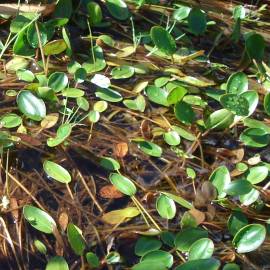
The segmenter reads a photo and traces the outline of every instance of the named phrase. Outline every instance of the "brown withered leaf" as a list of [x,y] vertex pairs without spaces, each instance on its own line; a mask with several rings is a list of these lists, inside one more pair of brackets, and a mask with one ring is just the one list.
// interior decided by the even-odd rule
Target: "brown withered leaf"
[[203,222],[205,221],[205,213],[198,210],[194,208],[188,211],[195,219],[197,224],[199,225]]
[[61,212],[63,213],[60,213],[58,220],[58,222],[62,231],[65,231],[67,227],[69,220],[68,214],[65,212]]
[[116,145],[114,149],[115,155],[120,158],[122,158],[126,156],[128,152],[128,144],[124,142],[123,142],[116,144]]
[[105,186],[100,189],[99,194],[102,198],[111,199],[115,199],[120,198],[124,196],[121,192],[117,190],[115,186],[111,185],[107,185]]

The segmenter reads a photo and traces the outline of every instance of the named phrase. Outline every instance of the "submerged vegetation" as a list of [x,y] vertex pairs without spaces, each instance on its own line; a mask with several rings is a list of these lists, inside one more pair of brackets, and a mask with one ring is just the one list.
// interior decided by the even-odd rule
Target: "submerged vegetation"
[[270,169],[270,99],[269,8],[258,1],[247,4],[230,1],[190,1],[126,0],[82,1],[59,0],[54,3],[36,3],[0,4],[0,57],[1,61],[0,80],[0,200],[0,269],[80,269],[187,270],[206,269],[210,270],[265,269],[269,267],[270,245],[269,173]]

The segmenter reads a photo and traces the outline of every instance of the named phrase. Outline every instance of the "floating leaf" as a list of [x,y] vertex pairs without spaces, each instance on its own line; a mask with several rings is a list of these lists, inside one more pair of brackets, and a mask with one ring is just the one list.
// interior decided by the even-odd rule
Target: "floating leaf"
[[202,238],[193,243],[189,250],[189,261],[201,259],[206,259],[211,258],[212,255],[214,251],[214,244],[212,240],[208,238]]
[[42,120],[46,115],[46,108],[45,104],[43,100],[38,98],[34,95],[33,95],[31,91],[25,90],[21,90],[17,97],[17,102],[19,110],[29,118],[33,120],[38,121]]
[[208,236],[208,235],[207,231],[199,228],[187,228],[181,231],[182,232],[177,233],[175,240],[175,245],[177,249],[183,252],[184,252],[188,251],[193,243],[202,238],[207,238]]
[[158,240],[158,239],[150,237],[144,237],[144,236],[139,238],[135,245],[135,254],[138,256],[143,256],[150,252],[160,249],[160,248],[162,245],[161,241]]
[[116,173],[112,173],[109,178],[110,178],[111,183],[121,192],[126,195],[130,196],[134,196],[137,190],[136,187],[131,180],[124,176],[120,174]]
[[62,183],[67,183],[71,182],[71,177],[68,171],[64,168],[58,164],[48,160],[45,160],[43,164],[43,168],[47,175],[52,178]]
[[115,18],[119,20],[125,20],[130,16],[128,8],[126,4],[123,0],[106,0],[106,6],[108,9],[111,15]]
[[214,170],[210,176],[209,181],[215,186],[217,190],[219,195],[218,196],[219,198],[223,198],[227,195],[226,194],[224,191],[225,189],[231,181],[230,174],[226,166],[220,166]]
[[71,223],[67,225],[67,234],[68,240],[71,246],[71,247],[75,253],[76,254],[80,256],[84,254],[83,253],[86,247],[85,241],[82,235],[82,231],[75,225]]
[[146,154],[150,156],[157,157],[161,157],[162,153],[162,148],[156,144],[148,141],[139,141],[138,143],[137,141],[138,147],[138,148]]
[[140,213],[140,212],[137,207],[127,207],[127,208],[116,210],[103,214],[102,219],[107,223],[113,225],[129,221],[130,219],[139,215]]
[[63,72],[55,72],[51,74],[48,81],[48,86],[56,93],[61,91],[66,88],[66,87],[68,84],[68,79],[67,75]]
[[206,16],[205,12],[198,8],[194,8],[189,12],[188,19],[188,25],[189,29],[192,33],[196,35],[200,35],[204,33],[206,30],[207,24],[206,20]]
[[185,102],[183,101],[179,101],[181,102],[177,102],[174,108],[175,115],[177,119],[185,124],[192,124],[194,121],[196,116],[191,106]]
[[53,233],[56,227],[56,224],[52,217],[49,214],[42,210],[36,207],[29,205],[25,205],[23,208],[23,214],[25,219],[36,229],[42,232],[49,234]]
[[266,235],[266,230],[264,226],[260,224],[249,224],[238,231],[233,240],[233,243],[236,248],[238,253],[245,253],[253,251],[257,249],[264,242]]
[[260,128],[247,128],[249,129],[245,129],[241,134],[239,138],[246,146],[255,147],[264,147],[268,145],[270,141],[270,135],[264,130]]
[[69,269],[68,265],[66,261],[63,257],[57,256],[54,257],[50,259],[49,260],[46,266],[45,270],[69,270]]
[[162,52],[168,55],[171,55],[175,53],[177,47],[174,39],[169,32],[162,27],[160,26],[154,26],[151,28],[150,35],[152,40],[156,47]]
[[176,213],[176,207],[174,202],[175,201],[163,194],[161,194],[158,198],[156,202],[156,208],[160,216],[166,219],[173,219]]

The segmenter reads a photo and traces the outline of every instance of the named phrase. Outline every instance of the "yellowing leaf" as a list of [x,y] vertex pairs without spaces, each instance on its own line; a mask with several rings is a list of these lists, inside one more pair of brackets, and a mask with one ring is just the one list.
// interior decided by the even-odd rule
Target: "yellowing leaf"
[[135,207],[127,207],[127,208],[116,210],[106,213],[102,216],[103,221],[105,221],[105,222],[113,225],[128,221],[129,220],[134,217],[138,216],[140,214],[139,210]]

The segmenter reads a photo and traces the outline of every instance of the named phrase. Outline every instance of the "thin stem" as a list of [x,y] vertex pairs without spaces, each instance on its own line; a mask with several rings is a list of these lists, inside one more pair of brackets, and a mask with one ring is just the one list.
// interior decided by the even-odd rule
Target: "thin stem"
[[39,46],[41,54],[43,65],[44,72],[47,77],[47,75],[46,61],[45,57],[42,44],[41,37],[37,21],[35,21],[35,26],[38,38]]

